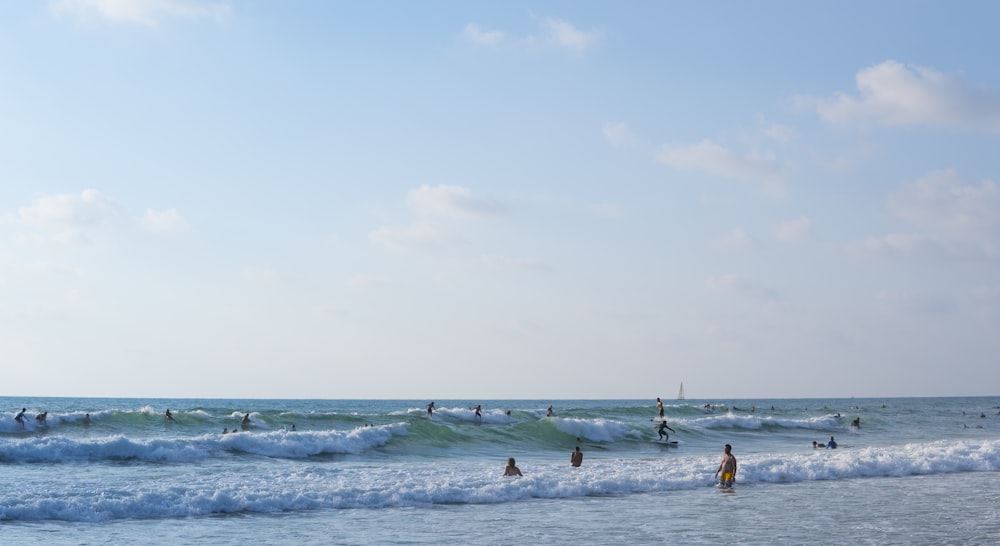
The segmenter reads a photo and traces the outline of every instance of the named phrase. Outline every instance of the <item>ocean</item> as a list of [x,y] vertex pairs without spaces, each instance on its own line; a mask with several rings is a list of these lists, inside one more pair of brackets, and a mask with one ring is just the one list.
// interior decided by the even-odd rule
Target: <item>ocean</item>
[[[1000,544],[1000,397],[848,399],[664,400],[672,445],[657,442],[655,397],[648,400],[437,400],[431,418],[425,409],[430,400],[278,400],[47,398],[0,398],[7,415],[0,417],[0,541],[4,544],[351,544],[719,544]],[[728,442],[740,466],[731,492],[718,487],[713,476]],[[508,456],[515,458],[523,477],[502,477]],[[585,456],[581,468],[570,466],[570,452],[579,445]],[[833,435],[838,448],[813,448],[813,442],[826,443]],[[26,407],[24,427],[13,417]],[[47,411],[44,424],[34,417]]]

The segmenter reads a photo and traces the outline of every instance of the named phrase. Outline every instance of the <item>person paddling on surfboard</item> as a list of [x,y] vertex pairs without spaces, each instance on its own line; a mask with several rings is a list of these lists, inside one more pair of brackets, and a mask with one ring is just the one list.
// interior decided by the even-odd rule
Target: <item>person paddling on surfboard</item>
[[737,464],[736,459],[731,452],[732,448],[730,444],[725,444],[724,449],[724,455],[718,469],[715,474],[715,478],[719,478],[720,471],[722,474],[720,485],[727,488],[732,486],[734,482],[737,469]]

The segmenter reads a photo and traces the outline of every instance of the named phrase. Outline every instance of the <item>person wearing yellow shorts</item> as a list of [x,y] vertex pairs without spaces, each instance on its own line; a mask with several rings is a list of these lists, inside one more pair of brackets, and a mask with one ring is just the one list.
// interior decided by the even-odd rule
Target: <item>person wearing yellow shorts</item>
[[735,476],[737,471],[737,462],[735,456],[731,454],[732,448],[730,444],[726,444],[724,448],[724,454],[719,467],[715,474],[715,478],[719,478],[720,472],[722,475],[720,483],[723,487],[732,487],[735,480]]

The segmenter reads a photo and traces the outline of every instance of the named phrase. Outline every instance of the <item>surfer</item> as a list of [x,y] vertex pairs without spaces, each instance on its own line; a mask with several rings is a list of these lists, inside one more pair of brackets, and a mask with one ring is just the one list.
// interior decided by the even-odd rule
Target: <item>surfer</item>
[[428,418],[432,417],[434,409],[435,409],[435,404],[433,401],[427,405],[427,414]]
[[171,412],[168,407],[165,412],[165,418],[170,421],[172,421],[174,420],[173,416]]
[[36,415],[36,420],[40,423],[45,423],[47,418],[47,412],[43,412]]
[[659,418],[662,419],[664,418],[664,407],[662,402],[660,398],[658,397],[657,396],[656,402]]
[[481,420],[482,418],[481,409],[481,405],[478,405],[474,408],[475,412],[475,417]]
[[731,451],[732,449],[730,444],[725,444],[724,449],[724,454],[720,465],[714,476],[718,478],[721,471],[722,477],[719,483],[724,487],[732,487],[735,480],[735,476],[737,471],[737,462],[735,456],[732,455]]
[[26,408],[22,408],[22,410],[18,413],[16,415],[13,419],[21,425],[23,430],[25,424],[25,420],[24,415],[26,411]]
[[851,427],[858,428],[860,428],[860,417],[858,417],[851,421]]
[[829,442],[827,443],[827,447],[831,449],[836,449],[838,444],[837,443],[834,438],[831,434]]
[[243,418],[241,424],[245,426],[251,424],[250,415],[250,413],[246,413]]
[[669,440],[669,433],[665,432],[665,429],[675,432],[674,429],[670,428],[665,420],[662,420],[657,427],[657,431],[660,438],[657,439],[665,441]]
[[578,445],[575,449],[572,453],[571,451],[571,456],[570,460],[572,466],[576,467],[580,467],[582,463],[583,459],[583,454]]
[[546,417],[550,417],[554,414],[553,407],[551,404],[547,409],[546,413]]
[[514,457],[509,457],[504,472],[504,476],[522,476],[521,472],[517,466]]

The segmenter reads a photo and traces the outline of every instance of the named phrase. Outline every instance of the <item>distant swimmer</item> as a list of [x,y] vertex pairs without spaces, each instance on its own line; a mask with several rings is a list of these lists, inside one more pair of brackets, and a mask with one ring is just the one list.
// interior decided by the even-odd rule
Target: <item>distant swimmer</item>
[[856,428],[860,428],[860,417],[858,417],[851,421],[851,425],[849,426]]
[[166,409],[165,414],[165,418],[168,420],[173,421],[174,419],[172,414],[170,410],[168,409]]
[[516,465],[515,459],[513,457],[509,457],[504,472],[504,476],[522,476],[520,469]]
[[475,417],[481,420],[482,418],[481,409],[481,405],[477,405],[474,409],[475,413]]
[[838,445],[836,441],[834,440],[834,436],[830,436],[830,439],[828,443],[827,442],[827,447],[831,449],[836,449]]
[[553,416],[554,412],[553,407],[554,406],[550,405],[547,410],[546,415],[546,417],[550,417]]
[[47,419],[47,412],[43,412],[36,415],[36,420],[40,423],[45,423]]
[[428,417],[432,417],[435,408],[435,404],[433,401],[427,405],[427,415]]
[[296,425],[294,423],[292,424],[291,425],[291,431],[297,431]]
[[83,421],[85,425],[89,425],[91,422],[91,418],[89,413],[86,413],[84,418]]
[[582,463],[583,459],[583,454],[578,445],[572,453],[571,451],[571,458],[570,456],[571,465],[575,467],[580,467]]
[[724,487],[732,487],[735,480],[737,469],[737,462],[735,457],[732,453],[732,448],[730,444],[725,444],[724,449],[724,454],[720,465],[715,474],[715,478],[719,478],[720,471],[722,475],[719,483]]
[[984,412],[981,412],[980,417],[981,418],[985,418],[986,416]]
[[250,415],[250,413],[246,413],[243,418],[242,421],[242,425],[247,425],[251,424]]
[[822,443],[816,442],[818,441],[813,441],[812,444],[814,449],[819,448],[826,448],[826,445]]
[[228,434],[228,428],[226,427],[224,427],[224,431],[223,429],[222,434]]
[[662,419],[664,418],[664,407],[660,397],[657,397],[656,402],[659,417]]
[[20,424],[21,424],[22,428],[24,428],[25,424],[25,417],[24,417],[26,410],[26,408],[22,408],[22,409],[19,413],[18,412],[14,418],[14,420]]

